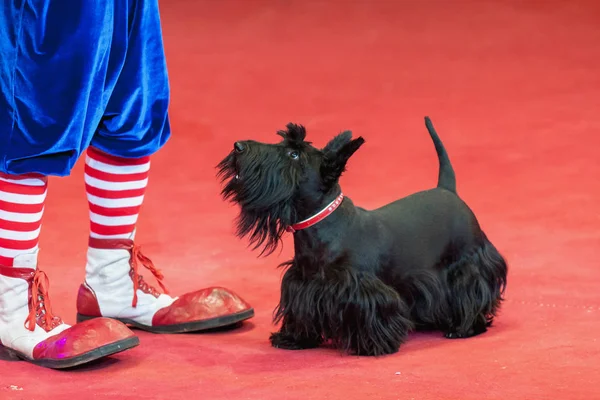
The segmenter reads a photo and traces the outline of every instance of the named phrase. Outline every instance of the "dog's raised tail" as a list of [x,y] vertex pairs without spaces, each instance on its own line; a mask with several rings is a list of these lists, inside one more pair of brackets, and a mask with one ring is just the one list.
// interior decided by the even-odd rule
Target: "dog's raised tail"
[[439,164],[438,188],[443,188],[456,194],[456,176],[445,148],[434,127],[429,117],[425,116],[425,124],[433,142],[438,156]]

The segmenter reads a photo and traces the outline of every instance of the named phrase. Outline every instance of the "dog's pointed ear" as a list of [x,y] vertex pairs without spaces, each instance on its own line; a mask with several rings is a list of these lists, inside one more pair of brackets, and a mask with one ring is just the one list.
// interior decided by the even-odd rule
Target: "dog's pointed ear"
[[288,123],[286,126],[286,131],[281,130],[276,133],[291,144],[296,144],[298,145],[303,143],[306,137],[306,131],[305,126],[292,123]]
[[326,190],[330,189],[338,180],[346,168],[347,160],[364,144],[365,140],[361,137],[352,140],[352,131],[344,131],[331,140],[323,149],[323,161],[321,167],[321,173],[323,185]]

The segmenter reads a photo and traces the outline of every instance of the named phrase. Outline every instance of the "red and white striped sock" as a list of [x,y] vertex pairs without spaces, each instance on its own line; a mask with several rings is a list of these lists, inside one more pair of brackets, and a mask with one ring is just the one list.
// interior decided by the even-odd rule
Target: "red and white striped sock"
[[45,200],[47,191],[47,178],[36,175],[23,175],[17,176],[0,173],[0,266],[13,266],[13,259],[19,255],[33,253],[38,249],[38,245]]
[[89,148],[86,155],[85,174],[86,191],[90,210],[90,237],[107,239],[130,238],[135,229],[138,216],[143,201],[148,180],[150,165],[150,157],[131,159],[112,156],[93,148]]

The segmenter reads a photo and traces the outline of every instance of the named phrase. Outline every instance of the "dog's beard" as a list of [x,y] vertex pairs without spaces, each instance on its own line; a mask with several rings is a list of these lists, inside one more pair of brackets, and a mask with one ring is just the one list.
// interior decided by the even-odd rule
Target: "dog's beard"
[[221,193],[224,199],[240,205],[240,213],[236,219],[237,235],[241,237],[248,237],[253,250],[263,247],[260,256],[271,254],[276,250],[286,229],[295,218],[295,210],[292,204],[292,198],[295,190],[294,175],[290,173],[285,173],[276,165],[265,160],[258,160],[245,156],[243,164],[233,152],[218,164],[218,175],[225,185]]

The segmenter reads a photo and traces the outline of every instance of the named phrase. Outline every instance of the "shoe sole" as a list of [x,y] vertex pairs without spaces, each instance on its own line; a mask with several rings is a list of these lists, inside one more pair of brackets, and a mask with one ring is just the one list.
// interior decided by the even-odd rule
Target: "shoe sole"
[[[110,317],[132,327],[154,333],[179,333],[198,332],[230,326],[251,318],[254,317],[254,309],[252,308],[237,313],[200,321],[195,321],[178,324],[159,326],[149,326],[141,324],[129,319]],[[77,323],[100,317],[87,316],[81,314],[77,314]]]
[[102,346],[98,348],[77,356],[69,358],[57,360],[49,359],[42,359],[38,360],[29,358],[23,354],[13,349],[0,345],[0,349],[2,349],[12,356],[29,362],[36,365],[52,369],[63,369],[75,367],[112,355],[131,349],[139,345],[139,338],[134,336],[129,338],[123,339],[119,341]]

